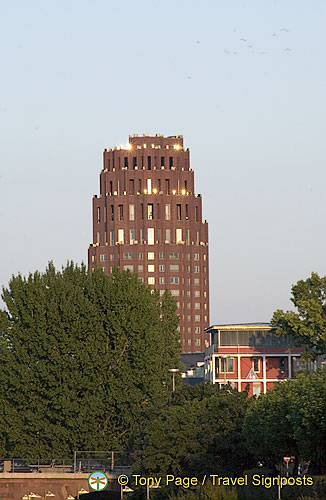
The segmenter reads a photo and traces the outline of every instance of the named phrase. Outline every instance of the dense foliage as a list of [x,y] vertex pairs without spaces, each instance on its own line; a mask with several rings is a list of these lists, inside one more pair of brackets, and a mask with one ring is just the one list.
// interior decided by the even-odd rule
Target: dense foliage
[[251,402],[246,393],[239,393],[230,389],[218,392],[216,386],[203,384],[195,387],[180,386],[166,408],[154,415],[145,428],[139,444],[141,448],[137,454],[135,468],[143,473],[161,476],[167,474],[200,476],[206,474],[215,474],[221,471],[225,473],[242,471],[251,464],[252,457],[246,448],[241,429],[245,412]]
[[137,276],[115,269],[110,278],[97,269],[90,277],[84,266],[80,267],[70,263],[59,273],[51,263],[43,274],[36,272],[25,278],[19,275],[12,278],[7,289],[2,290],[6,309],[0,312],[0,407],[1,455],[30,456],[71,456],[74,450],[103,450],[127,448],[131,446],[135,435],[140,433],[148,412],[165,404],[166,396],[167,369],[178,364],[180,348],[175,300],[166,292],[160,301],[158,295],[139,282]]
[[305,345],[310,356],[314,359],[319,354],[326,354],[326,276],[320,278],[317,273],[312,273],[310,278],[298,281],[298,283],[292,287],[292,296],[291,300],[299,312],[277,310],[273,315],[272,322],[277,328],[277,333],[287,335],[291,335],[296,343],[300,346]]
[[303,459],[311,461],[310,472],[325,473],[326,467],[326,368],[321,368],[317,372],[313,372],[308,375],[302,375],[295,381],[289,381],[278,384],[275,388],[260,396],[248,410],[244,423],[244,434],[247,440],[247,446],[256,457],[265,460],[270,466],[281,461],[283,456],[296,456],[296,464]]

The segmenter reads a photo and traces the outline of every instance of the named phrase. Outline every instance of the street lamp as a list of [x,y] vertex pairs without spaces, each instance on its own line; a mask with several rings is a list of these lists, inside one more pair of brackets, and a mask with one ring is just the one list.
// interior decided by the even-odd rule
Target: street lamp
[[177,368],[172,368],[167,370],[171,373],[172,373],[173,382],[173,386],[172,391],[174,394],[175,390],[175,374],[179,372],[179,369]]

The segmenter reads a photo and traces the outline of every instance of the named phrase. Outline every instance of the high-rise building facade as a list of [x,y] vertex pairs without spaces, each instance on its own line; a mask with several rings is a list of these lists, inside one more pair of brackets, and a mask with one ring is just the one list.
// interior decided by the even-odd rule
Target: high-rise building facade
[[93,242],[89,247],[89,268],[100,267],[109,274],[114,266],[137,273],[141,281],[163,293],[167,288],[176,299],[180,318],[180,330],[183,353],[203,352],[208,344],[208,335],[203,332],[209,325],[209,272],[208,249],[208,221],[202,221],[202,195],[195,195],[194,182],[194,173],[189,164],[189,149],[183,150],[183,136],[162,137],[162,135],[150,136],[129,136],[129,144],[125,147],[117,147],[103,151],[103,168],[100,174],[100,196],[93,196]]

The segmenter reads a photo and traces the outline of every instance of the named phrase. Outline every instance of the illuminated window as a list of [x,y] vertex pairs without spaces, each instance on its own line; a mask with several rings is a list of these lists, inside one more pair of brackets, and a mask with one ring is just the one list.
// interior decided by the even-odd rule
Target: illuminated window
[[205,254],[203,254],[203,260],[206,261],[207,259],[207,255]]
[[135,208],[134,204],[130,204],[129,207],[129,220],[131,221],[135,220]]
[[148,204],[147,207],[147,219],[149,220],[153,220],[154,218],[154,209],[153,204]]
[[148,277],[148,284],[153,285],[155,284],[155,277]]
[[154,245],[155,241],[154,240],[154,228],[148,228],[147,231],[147,241],[148,245]]
[[147,179],[147,192],[148,194],[152,194],[152,183],[151,179]]
[[155,256],[155,253],[153,252],[148,252],[147,255],[147,259],[150,260],[154,260]]
[[176,229],[176,242],[177,244],[182,242],[182,229]]
[[100,244],[101,243],[100,232],[97,232],[97,243]]
[[124,244],[122,243],[124,243],[124,230],[122,229],[118,229],[118,243]]
[[148,267],[148,272],[155,272],[155,265],[153,264],[149,264]]
[[170,220],[171,218],[170,208],[170,204],[166,204],[165,207],[165,220]]
[[179,220],[180,221],[182,217],[181,216],[181,204],[177,204],[176,206],[177,210],[177,220]]
[[92,262],[96,262],[96,255],[92,255],[91,260]]

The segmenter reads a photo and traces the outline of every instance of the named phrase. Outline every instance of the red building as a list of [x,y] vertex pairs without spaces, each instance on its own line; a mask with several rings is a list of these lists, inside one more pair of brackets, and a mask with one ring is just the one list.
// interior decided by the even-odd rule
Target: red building
[[140,137],[134,135],[129,137],[129,144],[124,147],[116,147],[103,152],[103,168],[100,174],[100,196],[93,196],[93,242],[89,247],[89,268],[100,267],[109,275],[114,267],[138,273],[139,279],[148,285],[159,290],[162,295],[167,288],[177,301],[183,353],[203,352],[208,344],[208,335],[204,331],[209,325],[209,279],[208,256],[208,221],[202,221],[202,202],[201,195],[195,195],[194,173],[190,166],[189,149],[184,149],[182,136],[163,137],[162,135]]
[[212,383],[217,383],[221,386],[229,383],[239,391],[244,391],[249,384],[249,395],[257,395],[264,393],[278,382],[290,379],[295,379],[296,372],[301,369],[300,357],[304,350],[303,348],[293,347],[290,337],[280,337],[275,335],[275,329],[269,323],[253,323],[249,324],[214,325],[206,329],[210,336],[210,344],[205,353],[205,378]]

